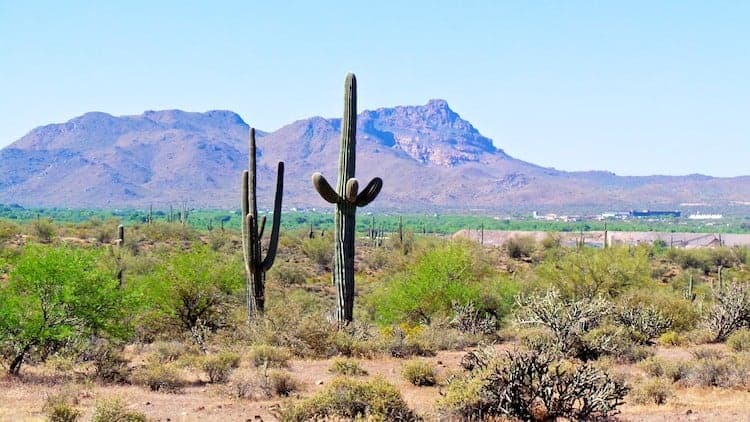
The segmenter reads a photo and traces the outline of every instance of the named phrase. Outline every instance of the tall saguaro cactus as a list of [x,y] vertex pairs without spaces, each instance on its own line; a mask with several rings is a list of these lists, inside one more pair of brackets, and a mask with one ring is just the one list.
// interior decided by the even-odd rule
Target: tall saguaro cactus
[[333,282],[337,290],[337,319],[340,324],[347,324],[353,320],[354,289],[354,257],[356,208],[366,206],[376,198],[383,185],[382,179],[376,177],[359,193],[359,181],[355,178],[356,132],[356,78],[352,73],[346,75],[344,98],[344,115],[342,121],[341,143],[338,165],[338,183],[335,191],[321,173],[312,174],[312,183],[323,199],[335,205],[334,234]]
[[256,150],[255,129],[250,127],[249,144],[249,170],[243,171],[242,180],[242,232],[243,254],[247,279],[246,284],[246,299],[248,311],[248,320],[259,314],[263,314],[265,299],[265,274],[272,266],[276,256],[279,236],[283,188],[284,162],[278,162],[277,179],[272,226],[268,248],[265,258],[262,257],[262,238],[266,222],[266,216],[258,220],[256,185]]

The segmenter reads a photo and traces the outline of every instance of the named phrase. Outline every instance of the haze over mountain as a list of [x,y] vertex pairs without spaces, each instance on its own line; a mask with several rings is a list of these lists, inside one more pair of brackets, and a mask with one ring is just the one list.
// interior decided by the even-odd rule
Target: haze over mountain
[[[545,168],[511,157],[451,109],[445,100],[432,100],[421,106],[401,106],[364,111],[358,116],[357,177],[365,183],[377,175],[384,179],[384,189],[372,206],[383,209],[420,210],[446,209],[471,211],[477,209],[516,210],[665,208],[689,201],[722,205],[737,201],[750,201],[750,177],[716,178],[701,175],[625,177],[604,171],[568,172]],[[100,112],[86,113],[67,122],[39,127],[0,151],[0,203],[33,206],[97,207],[101,208],[159,206],[187,202],[193,207],[239,207],[240,174],[247,166],[247,124],[235,112],[218,110],[201,113],[166,110],[145,112],[141,115],[116,117]],[[263,205],[270,207],[277,161],[286,162],[284,207],[329,207],[312,189],[309,175],[318,170],[334,181],[339,150],[340,120],[315,117],[297,121],[269,133],[259,132],[259,189]]]

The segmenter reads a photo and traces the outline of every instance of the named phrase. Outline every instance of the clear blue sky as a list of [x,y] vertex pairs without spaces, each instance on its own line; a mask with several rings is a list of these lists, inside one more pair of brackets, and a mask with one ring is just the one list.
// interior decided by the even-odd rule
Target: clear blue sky
[[406,1],[329,2],[325,1],[95,1],[81,2],[0,0],[0,146],[7,145],[40,124],[65,121],[90,110],[136,115],[147,109],[178,108],[193,111],[228,109],[238,112],[249,123],[264,130],[274,130],[286,123],[314,115],[339,116],[343,78],[348,70],[358,74],[360,109],[406,104],[425,104],[429,98],[441,98],[509,154],[528,161],[567,170],[605,169],[632,175],[701,173],[720,176],[750,175],[750,3],[746,1]]

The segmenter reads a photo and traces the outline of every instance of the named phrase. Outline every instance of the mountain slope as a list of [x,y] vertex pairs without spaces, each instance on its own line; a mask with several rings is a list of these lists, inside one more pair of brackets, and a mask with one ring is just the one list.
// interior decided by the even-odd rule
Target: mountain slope
[[[683,176],[620,177],[608,172],[565,172],[533,165],[507,155],[450,108],[445,100],[432,100],[422,106],[401,106],[362,112],[358,118],[358,146],[357,177],[364,182],[375,176],[383,176],[385,187],[373,207],[416,210],[433,209],[469,210],[474,209],[530,209],[589,208],[670,207],[683,202],[723,203],[750,200],[750,177],[714,178],[699,175]],[[239,176],[247,164],[247,124],[236,114],[227,110],[198,113],[169,110],[145,112],[141,115],[116,117],[103,113],[88,113],[62,124],[51,124],[35,129],[0,152],[0,203],[16,203],[29,206],[107,207],[163,206],[187,200],[193,207],[237,207],[239,192]],[[258,133],[261,202],[270,205],[277,161],[286,161],[285,207],[327,207],[310,186],[310,175],[317,170],[335,180],[339,146],[340,120],[315,117],[294,122],[271,133]]]

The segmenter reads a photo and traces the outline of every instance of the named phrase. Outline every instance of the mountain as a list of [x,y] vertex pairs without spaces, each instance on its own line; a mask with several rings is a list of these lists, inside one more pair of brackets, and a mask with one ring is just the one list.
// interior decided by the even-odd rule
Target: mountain
[[[568,172],[542,167],[511,157],[450,108],[445,100],[432,100],[421,106],[401,106],[364,111],[358,116],[357,177],[365,182],[378,175],[384,179],[384,190],[372,206],[382,209],[415,210],[523,210],[671,208],[685,202],[703,202],[719,205],[750,200],[750,177],[716,178],[701,175],[625,177],[602,171]],[[218,110],[202,113],[168,110],[118,117],[98,112],[88,113],[67,122],[39,127],[0,151],[0,203],[39,206],[92,207],[98,208],[164,206],[186,202],[193,207],[239,207],[240,174],[247,166],[247,124],[235,112]],[[270,206],[277,161],[286,162],[284,207],[329,207],[311,187],[310,175],[317,170],[335,181],[339,146],[341,119],[312,118],[299,120],[270,133],[258,132],[260,204]]]

